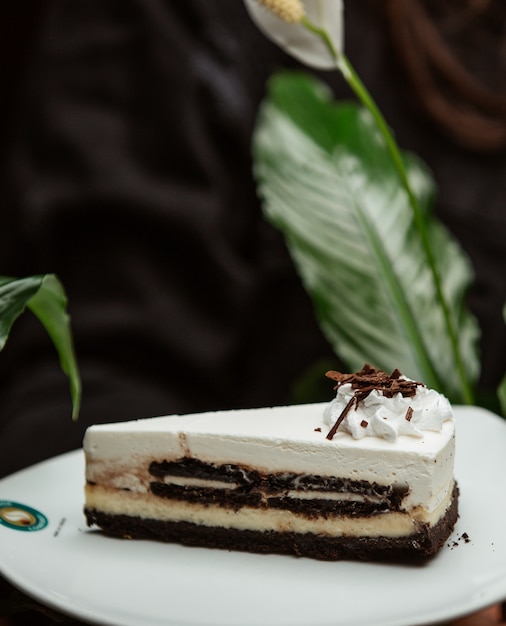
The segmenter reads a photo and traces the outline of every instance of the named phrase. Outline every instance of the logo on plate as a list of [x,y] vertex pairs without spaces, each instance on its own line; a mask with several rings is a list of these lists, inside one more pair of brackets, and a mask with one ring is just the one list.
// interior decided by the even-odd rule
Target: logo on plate
[[14,530],[29,532],[41,530],[47,526],[48,520],[46,516],[39,511],[23,504],[9,501],[0,500],[0,526],[5,526]]

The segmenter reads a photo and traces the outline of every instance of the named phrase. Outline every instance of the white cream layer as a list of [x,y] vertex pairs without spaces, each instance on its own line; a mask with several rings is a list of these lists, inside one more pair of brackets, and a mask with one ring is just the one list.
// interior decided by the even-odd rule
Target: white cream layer
[[217,464],[231,463],[254,468],[266,473],[284,472],[347,478],[377,483],[381,485],[408,484],[410,491],[402,503],[405,511],[421,506],[429,512],[434,511],[447,499],[453,480],[455,437],[453,420],[444,421],[441,432],[424,432],[421,438],[399,436],[395,443],[372,437],[356,440],[348,433],[339,431],[331,441],[325,438],[329,428],[324,422],[323,415],[326,403],[305,405],[215,412],[154,418],[122,423],[92,426],[87,430],[84,441],[87,480],[105,486],[130,489],[140,493],[147,492],[153,477],[147,473],[150,461],[173,461],[186,456]]

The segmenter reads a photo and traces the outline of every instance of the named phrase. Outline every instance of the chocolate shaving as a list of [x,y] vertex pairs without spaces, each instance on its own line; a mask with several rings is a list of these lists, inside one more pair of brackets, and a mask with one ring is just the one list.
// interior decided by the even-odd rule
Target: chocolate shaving
[[413,408],[410,406],[409,406],[406,412],[405,418],[408,422],[411,421],[413,414]]
[[[390,375],[385,372],[374,367],[367,363],[359,372],[348,374],[330,370],[325,375],[338,383],[334,388],[336,390],[343,384],[350,383],[354,391],[354,395],[340,415],[332,428],[327,435],[327,439],[332,439],[340,425],[353,405],[357,408],[360,402],[364,400],[373,390],[378,390],[385,396],[391,398],[399,393],[404,397],[412,397],[416,394],[418,386],[423,386],[423,383],[407,380],[403,378],[401,373],[398,369],[394,369]],[[413,411],[410,406],[406,414],[406,419],[410,421]]]
[[343,410],[332,428],[329,432],[326,437],[328,440],[332,440],[338,429],[340,425],[356,401],[356,398],[353,396],[348,402]]
[[360,427],[366,428],[368,426],[368,422],[366,420],[362,420],[360,424],[362,426]]

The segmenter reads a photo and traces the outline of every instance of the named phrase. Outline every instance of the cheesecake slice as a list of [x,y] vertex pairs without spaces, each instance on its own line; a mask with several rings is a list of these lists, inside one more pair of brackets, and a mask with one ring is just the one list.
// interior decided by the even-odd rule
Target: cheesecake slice
[[367,366],[355,374],[327,373],[336,383],[336,398],[326,403],[165,416],[122,423],[91,426],[85,434],[86,480],[85,513],[89,526],[98,526],[106,533],[117,537],[152,539],[198,546],[264,553],[282,553],[327,560],[419,558],[433,555],[444,543],[457,520],[458,490],[454,480],[455,425],[452,410],[446,398],[420,384],[406,379],[396,370],[391,375]]

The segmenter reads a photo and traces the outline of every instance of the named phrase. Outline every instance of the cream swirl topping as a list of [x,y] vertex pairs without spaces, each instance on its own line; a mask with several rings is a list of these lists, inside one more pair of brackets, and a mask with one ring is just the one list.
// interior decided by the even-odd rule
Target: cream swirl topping
[[411,381],[396,371],[389,376],[379,370],[366,366],[362,371],[354,375],[342,375],[334,371],[330,377],[338,381],[336,396],[324,410],[324,420],[332,428],[326,438],[332,439],[337,429],[351,434],[353,438],[358,439],[365,437],[379,437],[389,441],[395,441],[399,435],[423,437],[423,431],[440,431],[444,422],[453,418],[453,412],[447,397],[421,384]]

